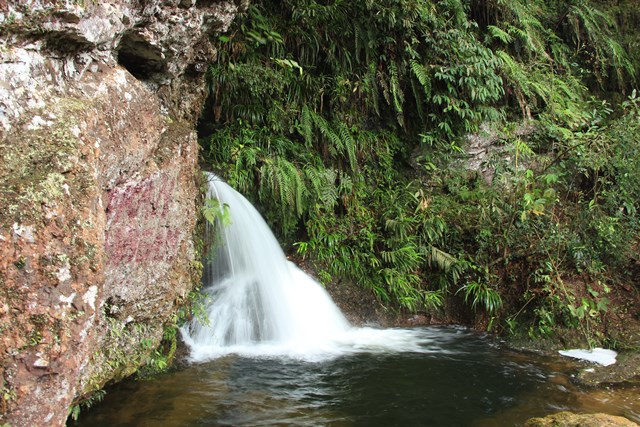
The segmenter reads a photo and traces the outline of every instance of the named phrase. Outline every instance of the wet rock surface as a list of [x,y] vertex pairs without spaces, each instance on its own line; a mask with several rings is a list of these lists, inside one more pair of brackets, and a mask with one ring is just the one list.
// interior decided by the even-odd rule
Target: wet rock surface
[[560,412],[541,418],[534,418],[529,420],[525,423],[525,427],[635,427],[639,425],[623,417],[603,414],[576,414],[569,412]]
[[204,100],[204,71],[215,53],[209,41],[210,34],[226,29],[236,12],[247,5],[231,1],[208,2],[115,0],[111,2],[36,0],[28,2],[0,1],[0,281],[0,353],[3,397],[0,401],[0,422],[14,426],[65,425],[69,408],[87,394],[138,369],[161,340],[164,328],[186,297],[198,273],[192,236],[198,191],[197,146],[194,123]]
[[576,376],[576,380],[579,384],[589,386],[598,386],[616,384],[633,383],[640,384],[640,352],[625,352],[618,355],[616,364],[608,366],[599,366],[582,369]]

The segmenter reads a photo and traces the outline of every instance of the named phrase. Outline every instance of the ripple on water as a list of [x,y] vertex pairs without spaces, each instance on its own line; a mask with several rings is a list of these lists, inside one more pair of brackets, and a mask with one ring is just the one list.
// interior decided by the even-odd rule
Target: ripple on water
[[400,336],[414,338],[420,348],[402,352],[387,351],[371,346],[316,360],[307,360],[283,355],[260,357],[229,355],[205,362],[193,364],[179,371],[164,375],[154,381],[127,383],[109,391],[103,403],[82,414],[77,426],[241,426],[245,425],[258,426],[387,426],[398,425],[498,427],[520,425],[527,419],[561,410],[581,412],[604,412],[640,421],[639,389],[583,390],[572,384],[570,376],[572,365],[561,360],[505,350],[493,345],[489,339],[465,330],[450,328],[424,328]]

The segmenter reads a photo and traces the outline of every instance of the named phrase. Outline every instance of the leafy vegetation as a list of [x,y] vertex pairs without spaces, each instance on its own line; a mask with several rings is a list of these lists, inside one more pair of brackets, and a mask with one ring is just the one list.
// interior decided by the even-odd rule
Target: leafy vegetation
[[102,401],[106,393],[105,390],[100,389],[90,393],[85,396],[75,399],[72,403],[69,409],[69,416],[72,420],[77,421],[79,417],[82,410],[86,410],[90,409],[93,405]]
[[[640,165],[638,150],[640,116],[636,91],[637,65],[628,53],[638,41],[616,27],[615,8],[587,0],[526,2],[519,0],[394,0],[390,2],[343,0],[255,0],[248,10],[218,42],[218,56],[207,74],[210,94],[200,126],[205,155],[212,168],[257,205],[285,243],[316,264],[322,282],[345,277],[372,291],[383,304],[412,311],[439,309],[447,297],[459,298],[481,317],[498,321],[511,331],[528,324],[532,335],[549,333],[558,324],[578,327],[592,340],[592,327],[607,309],[609,292],[627,278],[623,272],[636,261]],[[469,147],[476,140],[487,140],[480,166],[471,167]]]

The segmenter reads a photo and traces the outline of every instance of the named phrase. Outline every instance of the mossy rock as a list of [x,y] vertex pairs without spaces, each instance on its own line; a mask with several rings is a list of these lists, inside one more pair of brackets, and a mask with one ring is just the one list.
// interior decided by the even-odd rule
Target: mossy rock
[[42,111],[27,117],[15,126],[16,131],[9,133],[4,141],[0,141],[0,148],[3,153],[3,162],[0,166],[0,178],[6,183],[0,191],[0,201],[6,208],[0,215],[0,225],[8,225],[14,222],[23,223],[35,223],[45,213],[39,208],[44,205],[52,206],[61,203],[72,203],[82,198],[90,179],[90,172],[87,165],[84,150],[80,148],[84,143],[73,133],[77,127],[78,117],[86,105],[76,99],[68,99],[51,106],[49,111]]
[[623,417],[604,414],[577,414],[569,412],[560,412],[541,418],[532,418],[525,423],[525,427],[635,427],[639,425]]

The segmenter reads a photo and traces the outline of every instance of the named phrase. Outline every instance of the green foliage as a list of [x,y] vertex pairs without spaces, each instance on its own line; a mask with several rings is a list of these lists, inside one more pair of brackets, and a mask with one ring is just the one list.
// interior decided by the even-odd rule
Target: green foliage
[[[188,295],[186,299],[179,309],[166,325],[164,325],[162,339],[158,346],[157,341],[147,338],[141,340],[141,349],[144,356],[141,361],[142,366],[136,372],[136,378],[141,379],[151,379],[171,368],[177,348],[179,327],[194,317],[203,324],[209,324],[208,314],[206,308],[206,298],[198,289],[194,289]],[[208,199],[206,205],[215,205],[214,201]],[[226,219],[229,217],[228,211],[224,213]]]
[[218,200],[214,199],[206,199],[203,208],[202,212],[203,216],[207,222],[211,225],[216,226],[218,219],[223,226],[231,224],[231,220],[229,207],[227,204],[221,205]]
[[69,416],[75,421],[77,421],[79,417],[82,410],[86,410],[90,409],[93,405],[102,401],[106,393],[106,390],[97,390],[79,398],[74,400],[69,409]]
[[176,325],[170,325],[164,328],[162,342],[161,346],[154,348],[155,344],[153,340],[142,340],[142,347],[148,351],[142,368],[138,370],[136,374],[137,378],[142,379],[152,378],[157,375],[166,371],[170,366],[174,358],[177,347],[177,335],[178,329]]
[[2,386],[0,390],[2,397],[1,407],[3,408],[3,414],[10,402],[15,401],[17,395],[16,391],[12,386],[8,384],[4,377],[2,381]]
[[[584,296],[565,282],[570,277],[590,286],[614,282],[613,268],[621,268],[636,257],[632,248],[637,239],[640,180],[638,100],[634,94],[615,108],[602,99],[588,97],[590,92],[612,91],[631,92],[638,66],[625,51],[629,39],[619,39],[612,14],[590,1],[422,0],[365,1],[257,0],[218,42],[219,55],[207,74],[210,94],[203,119],[205,156],[219,174],[253,201],[285,243],[315,263],[322,281],[345,277],[372,291],[383,304],[413,311],[441,307],[447,295],[461,294],[471,310],[505,321],[507,328],[514,329],[526,315],[542,333],[560,323],[583,327],[606,310],[606,303],[589,293]],[[492,172],[489,181],[463,168],[467,133],[478,132],[481,122],[497,136],[498,146],[483,166]],[[207,204],[204,216],[214,217],[220,208]]]
[[470,269],[476,273],[477,279],[468,281],[464,286],[460,287],[458,291],[463,293],[465,302],[470,302],[473,309],[475,310],[480,307],[484,309],[489,315],[496,315],[502,306],[502,299],[499,293],[489,281],[495,282],[496,278],[490,273],[488,267],[483,269],[470,263]]
[[630,58],[622,45],[614,36],[618,30],[613,16],[594,6],[589,2],[583,0],[573,2],[569,5],[566,18],[572,31],[572,39],[579,55],[584,56],[591,66],[592,73],[600,84],[604,86],[604,78],[613,77],[620,87],[624,87],[628,77],[634,78],[636,71],[636,66]]

